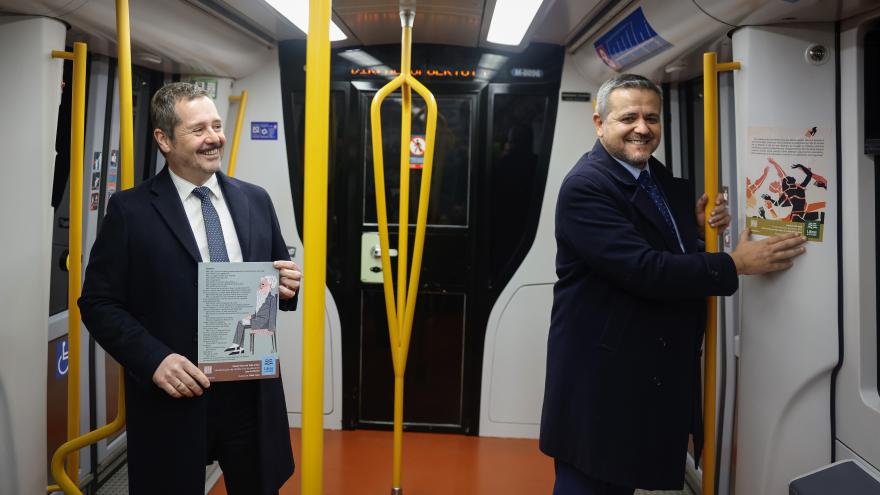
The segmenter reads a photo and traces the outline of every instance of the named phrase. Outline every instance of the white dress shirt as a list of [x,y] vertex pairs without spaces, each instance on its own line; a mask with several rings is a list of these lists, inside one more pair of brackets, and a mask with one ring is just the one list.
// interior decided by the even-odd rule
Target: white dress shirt
[[[201,199],[192,192],[197,186],[175,174],[169,167],[169,172],[173,183],[177,190],[185,211],[203,261],[210,261],[207,236],[201,205]],[[241,249],[231,214],[222,193],[215,173],[202,185],[209,188],[211,192],[211,201],[218,214],[222,229],[228,257],[230,262],[242,262],[243,258]]]

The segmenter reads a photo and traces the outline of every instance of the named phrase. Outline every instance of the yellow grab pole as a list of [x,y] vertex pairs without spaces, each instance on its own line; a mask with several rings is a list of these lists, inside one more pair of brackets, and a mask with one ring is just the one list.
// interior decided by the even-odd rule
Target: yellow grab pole
[[[392,495],[403,494],[401,478],[404,378],[417,294],[423,252],[432,167],[437,114],[436,102],[432,94],[411,75],[411,48],[412,30],[415,12],[412,8],[403,7],[400,13],[402,26],[401,68],[400,75],[380,89],[374,97],[371,106],[371,122],[377,214],[386,309],[394,374],[394,423],[392,487]],[[396,301],[391,273],[390,248],[385,192],[384,169],[381,128],[381,102],[397,88],[401,88],[402,106],[400,164],[400,185],[398,259],[398,280]],[[425,138],[426,142],[418,207],[412,267],[407,274],[409,210],[409,145],[411,138],[411,93],[414,89],[426,102],[428,112]]]
[[233,178],[235,173],[237,160],[237,156],[240,140],[241,129],[248,96],[247,90],[243,90],[239,96],[229,96],[229,102],[238,101],[239,105],[233,139],[230,150],[229,163],[227,175]]
[[307,278],[303,285],[303,383],[302,450],[303,454],[301,492],[305,495],[321,495],[323,491],[323,415],[324,327],[328,164],[329,92],[330,45],[329,36],[331,0],[310,0],[306,69],[306,103],[304,213],[304,266],[307,270]]
[[[717,297],[712,296],[707,299],[707,316],[705,336],[703,410],[704,408],[704,440],[702,476],[702,495],[714,495],[717,475],[716,442],[717,413],[716,408],[717,385],[716,381],[717,355]],[[716,53],[706,52],[703,59],[704,77],[704,185],[708,198],[705,214],[708,219],[714,206],[718,190],[718,119],[717,76],[718,72],[740,69],[740,64],[736,62],[717,64]],[[705,227],[706,252],[718,252],[718,232],[706,222]]]
[[118,55],[118,73],[120,105],[120,162],[122,166],[121,183],[122,190],[128,189],[134,186],[133,167],[133,118],[132,97],[131,48],[129,22],[129,9],[128,0],[116,0],[117,37]]
[[[80,383],[81,317],[77,302],[81,293],[82,229],[84,143],[85,98],[87,44],[75,41],[73,52],[52,51],[52,57],[73,60],[73,84],[71,121],[69,231],[68,278],[68,336],[69,350],[67,424],[67,437],[70,441],[79,435],[80,405]],[[76,483],[79,469],[77,451],[70,455],[66,475]]]

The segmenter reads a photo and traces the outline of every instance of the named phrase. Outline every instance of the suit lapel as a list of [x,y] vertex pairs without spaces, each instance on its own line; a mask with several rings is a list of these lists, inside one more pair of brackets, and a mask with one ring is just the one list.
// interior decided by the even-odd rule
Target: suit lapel
[[166,166],[156,177],[152,182],[153,205],[184,248],[196,262],[202,261],[193,233],[177,191]]
[[696,204],[692,202],[693,194],[690,182],[674,178],[659,161],[652,159],[651,170],[664,193],[671,213],[676,223],[686,253],[696,252],[697,248],[696,241],[696,231],[691,227],[695,224],[694,209]]
[[[673,252],[681,252],[681,248],[675,235],[670,229],[660,212],[648,193],[643,188],[639,186],[632,174],[616,161],[605,149],[598,139],[593,150],[599,159],[598,163],[602,165],[618,183],[625,192],[631,192],[630,200],[636,209],[661,235],[667,247]],[[656,167],[652,167],[652,175]]]
[[250,205],[247,197],[236,182],[218,171],[216,174],[232,217],[239,242],[241,248],[243,261],[250,261],[250,251],[249,246],[251,221],[250,220]]

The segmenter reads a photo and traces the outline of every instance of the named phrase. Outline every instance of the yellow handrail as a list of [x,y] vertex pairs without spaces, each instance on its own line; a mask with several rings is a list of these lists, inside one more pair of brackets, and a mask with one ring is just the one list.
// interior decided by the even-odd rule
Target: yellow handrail
[[[51,56],[73,61],[73,73],[70,162],[69,234],[68,279],[68,335],[69,349],[67,427],[67,440],[76,438],[79,434],[80,408],[80,351],[81,345],[80,312],[77,303],[81,290],[83,175],[85,110],[85,100],[87,45],[81,42],[75,42],[73,52],[53,51]],[[78,453],[72,453],[66,474],[75,481],[78,476]]]
[[229,163],[227,175],[234,178],[236,168],[237,156],[240,140],[240,133],[246,107],[247,103],[248,94],[247,90],[243,90],[239,96],[229,96],[229,102],[238,101],[239,105],[233,139],[230,150]]
[[302,426],[302,473],[301,490],[304,495],[323,495],[323,411],[325,284],[328,170],[329,92],[330,84],[330,48],[329,33],[331,0],[310,0],[310,11],[306,67],[306,110],[304,190],[304,266],[310,270],[303,285],[303,312],[302,399],[303,403]]
[[[707,306],[707,316],[705,336],[703,405],[704,411],[704,442],[702,476],[702,495],[714,495],[717,474],[716,441],[717,414],[716,407],[717,384],[716,380],[717,356],[717,297],[708,297]],[[724,71],[740,69],[740,62],[717,63],[716,52],[706,52],[703,59],[704,77],[704,188],[709,197],[706,207],[706,219],[710,217],[718,192],[718,155],[717,74]],[[705,229],[706,252],[718,252],[718,231],[706,222]]]
[[[77,486],[78,472],[78,450],[90,444],[95,443],[119,431],[125,425],[124,370],[120,367],[117,416],[113,421],[78,438],[79,406],[79,378],[80,316],[77,302],[80,291],[80,283],[76,283],[75,297],[70,296],[74,292],[72,283],[69,288],[69,321],[75,321],[76,332],[69,330],[70,356],[69,380],[76,379],[76,412],[71,414],[71,399],[68,400],[68,432],[70,432],[70,417],[76,416],[76,429],[72,438],[58,448],[52,458],[51,473],[57,484],[46,487],[49,492],[61,489],[68,495],[83,495]],[[116,0],[118,43],[118,71],[120,103],[120,131],[121,190],[129,189],[134,186],[133,165],[133,118],[131,72],[131,54],[128,0]],[[83,138],[80,133],[78,149],[72,135],[71,158],[71,215],[70,276],[75,272],[78,281],[81,274],[82,243],[81,236]],[[77,91],[81,91],[81,111],[79,118],[81,132],[84,127],[84,118],[86,54],[86,44],[74,43],[74,100],[73,121],[77,119]],[[73,236],[75,212],[79,212],[79,229],[78,238],[74,244]],[[79,165],[75,167],[73,163],[74,156],[79,156]],[[64,459],[70,456],[66,472],[64,469]],[[77,90],[77,79],[81,80],[82,90]],[[81,68],[77,70],[77,60],[81,60]],[[79,170],[77,179],[74,175],[75,169]],[[81,55],[76,49],[81,44]],[[71,127],[76,133],[76,124]],[[75,185],[75,180],[79,180],[79,185]],[[73,198],[78,193],[78,199]]]
[[[402,28],[401,65],[400,74],[377,92],[371,104],[371,122],[377,214],[386,309],[395,378],[394,387],[394,441],[392,483],[392,494],[402,494],[401,477],[404,379],[422,261],[432,167],[437,115],[437,105],[432,93],[411,75],[411,51],[412,29],[416,11],[405,6],[400,12]],[[400,146],[400,185],[398,259],[398,276],[396,306],[389,251],[389,240],[385,193],[384,168],[381,128],[381,103],[391,92],[401,87],[402,103],[401,110],[402,114]],[[411,138],[411,92],[412,88],[425,100],[428,111],[425,139],[426,143],[417,217],[412,266],[407,287],[407,271],[409,183],[410,174],[409,161],[409,145]]]

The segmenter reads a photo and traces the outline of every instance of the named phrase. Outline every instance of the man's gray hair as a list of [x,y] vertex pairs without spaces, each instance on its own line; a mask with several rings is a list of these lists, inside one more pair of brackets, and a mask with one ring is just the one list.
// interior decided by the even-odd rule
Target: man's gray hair
[[176,82],[167,84],[158,90],[151,100],[151,116],[154,129],[160,129],[170,140],[174,141],[174,128],[181,122],[175,111],[176,104],[180,101],[189,101],[201,97],[210,97],[206,91],[188,82]]
[[269,275],[261,278],[261,280],[266,280],[268,283],[269,281],[270,289],[274,290],[276,287],[278,283],[278,279],[274,276]]
[[662,90],[653,82],[645,77],[633,74],[620,74],[604,82],[600,87],[596,95],[596,111],[604,121],[607,116],[608,106],[608,98],[613,91],[619,89],[628,89],[632,88],[652,91],[656,93],[660,99],[662,106]]

